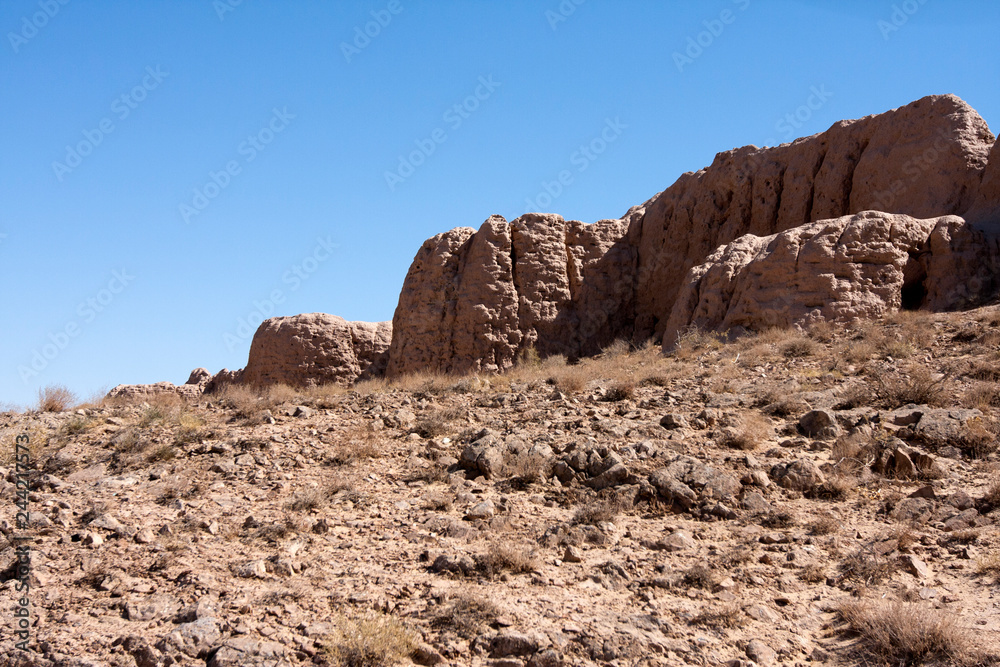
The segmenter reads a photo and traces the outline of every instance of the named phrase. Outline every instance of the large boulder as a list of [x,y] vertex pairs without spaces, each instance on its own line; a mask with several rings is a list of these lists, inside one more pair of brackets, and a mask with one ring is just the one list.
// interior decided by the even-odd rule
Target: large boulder
[[993,259],[981,232],[972,229],[962,218],[951,216],[921,220],[907,216],[868,211],[854,215],[813,223],[765,237],[748,234],[713,252],[704,263],[690,269],[669,316],[663,340],[664,349],[669,349],[685,328],[732,330],[789,327],[820,319],[841,321],[877,317],[902,307],[941,310],[970,305],[992,293]]
[[596,353],[630,323],[631,313],[631,272],[634,261],[633,252],[623,238],[631,219],[642,214],[638,207],[621,220],[605,220],[589,225],[555,215],[527,214],[509,223],[501,216],[490,216],[477,231],[462,227],[429,239],[419,250],[404,281],[394,319],[387,374],[393,376],[428,370],[443,372],[497,371],[511,367],[521,352],[533,346],[540,355],[563,354],[571,358]]
[[259,327],[252,340],[248,363],[240,378],[241,383],[256,386],[264,386],[282,383],[294,386],[317,385],[327,383],[349,384],[365,374],[378,376],[384,368],[391,335],[391,323],[349,322],[338,316],[320,313],[312,313],[288,317],[277,317],[266,320]]
[[[871,209],[923,218],[963,213],[976,204],[993,139],[986,122],[970,106],[954,95],[930,96],[882,114],[838,122],[825,132],[772,148],[743,147],[718,154],[710,167],[682,175],[673,185],[652,200],[629,234],[637,245],[636,290],[636,337],[662,333],[689,270],[720,247],[748,233],[762,238],[815,221],[831,219]],[[742,253],[755,253],[753,247],[744,247]]]

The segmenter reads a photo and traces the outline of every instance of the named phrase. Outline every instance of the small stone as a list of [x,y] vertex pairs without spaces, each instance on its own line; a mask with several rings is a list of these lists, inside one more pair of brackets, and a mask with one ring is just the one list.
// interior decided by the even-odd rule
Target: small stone
[[493,517],[496,513],[496,509],[494,504],[490,499],[477,504],[468,510],[465,517],[472,519],[487,519]]
[[292,414],[293,417],[302,418],[308,418],[313,416],[314,412],[311,408],[301,405],[299,405],[294,407]]
[[100,534],[92,532],[87,532],[81,541],[83,545],[95,547],[102,545],[104,542],[104,538]]
[[669,430],[683,428],[687,428],[688,424],[686,420],[682,415],[675,413],[669,413],[660,418],[660,425]]
[[696,546],[696,542],[688,532],[681,530],[677,530],[662,540],[662,546],[665,550],[674,552],[693,548]]
[[912,554],[908,554],[900,557],[900,561],[906,570],[915,576],[921,579],[926,579],[929,574],[928,566],[922,561]]
[[929,485],[926,485],[919,488],[907,496],[910,498],[920,498],[933,499],[936,497],[935,492],[933,486]]
[[749,642],[746,649],[746,653],[748,657],[762,667],[768,667],[777,661],[777,656],[776,652],[760,640],[754,639]]
[[154,542],[156,538],[155,533],[149,528],[143,528],[137,532],[134,538],[135,542],[141,544],[148,544]]
[[562,560],[568,563],[579,563],[583,561],[582,554],[580,550],[576,547],[571,545],[566,547]]

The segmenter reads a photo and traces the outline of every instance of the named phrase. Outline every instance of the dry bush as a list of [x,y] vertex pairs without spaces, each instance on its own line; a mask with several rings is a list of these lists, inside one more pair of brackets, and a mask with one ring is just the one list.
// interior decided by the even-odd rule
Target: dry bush
[[[538,482],[551,477],[553,461],[538,452],[506,457],[502,467],[502,476],[513,478],[527,483]],[[448,475],[445,470],[445,478]]]
[[304,512],[320,508],[326,505],[328,499],[324,492],[315,488],[300,490],[286,503],[286,508],[291,511],[298,512]]
[[603,399],[610,402],[616,402],[635,398],[636,383],[630,379],[616,381],[607,391]]
[[977,574],[983,575],[992,574],[1000,576],[1000,552],[993,551],[986,555],[977,559],[976,564],[976,568]]
[[724,345],[725,333],[710,331],[703,331],[694,326],[692,326],[679,333],[670,355],[677,359],[689,359],[706,352],[721,349]]
[[50,385],[38,390],[37,410],[44,412],[63,412],[69,409],[77,400],[76,395],[65,386],[57,385]]
[[380,458],[383,452],[383,442],[379,432],[374,429],[371,423],[367,422],[360,426],[349,427],[339,434],[339,440],[334,446],[328,461],[335,465],[346,465],[365,461],[369,459]]
[[185,444],[197,441],[207,434],[203,430],[205,423],[202,418],[192,413],[182,412],[178,418],[178,427],[174,435],[174,441],[176,445]]
[[704,610],[689,619],[689,624],[704,627],[714,628],[735,629],[747,625],[748,619],[740,607],[736,604],[732,604],[719,607],[715,607]]
[[978,359],[973,361],[967,375],[972,379],[991,383],[996,382],[1000,382],[1000,364],[993,362],[985,361]]
[[262,388],[261,393],[262,398],[268,403],[275,406],[286,403],[301,403],[304,396],[311,398],[309,389],[301,390],[286,384],[281,383]]
[[418,646],[418,635],[396,618],[390,615],[370,612],[364,614],[338,615],[332,624],[334,629],[327,637],[324,643],[324,651],[334,665],[345,667],[377,667],[396,664],[409,657]]
[[870,341],[860,340],[841,345],[838,349],[837,356],[842,359],[851,364],[856,364],[868,361],[879,352],[879,345]]
[[845,578],[851,579],[865,586],[870,586],[881,582],[890,576],[895,569],[896,562],[888,556],[880,554],[874,550],[873,545],[869,544],[861,547],[857,551],[843,559],[840,565],[841,574]]
[[802,568],[798,575],[799,579],[808,583],[820,583],[826,581],[826,570],[822,565],[816,564],[811,564]]
[[943,406],[947,402],[948,396],[947,376],[935,379],[927,368],[918,367],[911,370],[908,376],[888,376],[877,374],[871,377],[874,394],[880,406],[889,409],[895,409],[910,404],[916,404],[934,406]]
[[998,449],[998,431],[1000,431],[1000,425],[994,422],[986,422],[979,418],[974,418],[964,423],[957,441],[951,443],[972,459],[984,459]]
[[1000,383],[991,381],[989,382],[976,382],[964,392],[961,403],[963,407],[972,408],[977,408],[983,410],[992,407],[1000,407]]
[[683,575],[681,579],[681,583],[689,587],[702,589],[711,591],[718,583],[718,576],[713,569],[704,565],[695,565],[687,570]]
[[165,462],[173,460],[177,456],[176,447],[172,444],[164,444],[147,453],[147,461],[151,462]]
[[731,430],[725,429],[720,440],[720,446],[747,451],[755,449],[772,435],[771,423],[763,416],[755,412],[747,412],[740,417],[739,424]]
[[778,349],[781,355],[787,359],[792,359],[805,358],[813,355],[817,348],[816,343],[811,339],[804,336],[796,336],[780,345]]
[[479,635],[496,622],[501,613],[499,607],[487,597],[473,594],[461,594],[453,600],[438,614],[431,621],[431,626],[437,628],[451,627],[462,638],[471,639]]
[[822,513],[813,521],[809,525],[812,534],[822,536],[837,533],[840,529],[842,522],[830,513]]
[[599,525],[600,523],[613,522],[619,515],[623,509],[621,501],[617,497],[597,500],[588,503],[578,508],[571,519],[571,523],[577,525]]
[[274,405],[267,397],[262,395],[255,389],[246,385],[229,384],[216,394],[217,399],[220,405],[232,411],[235,417],[242,420],[249,425],[255,425],[263,422],[265,411],[270,410]]
[[83,433],[99,424],[98,421],[81,417],[74,417],[68,421],[63,425],[61,430],[64,435],[76,435]]
[[857,649],[877,664],[905,665],[944,664],[956,666],[974,664],[977,660],[971,636],[958,623],[955,617],[925,606],[896,601],[852,601],[841,603],[836,610],[840,618],[846,625],[846,630],[857,635],[861,639]]
[[996,481],[989,487],[982,498],[977,503],[977,507],[980,512],[984,514],[1000,508],[1000,481]]
[[584,369],[579,365],[568,365],[551,373],[548,381],[556,387],[560,391],[567,394],[574,394],[579,393],[585,390],[589,379]]
[[838,333],[838,328],[836,324],[827,320],[823,319],[814,322],[807,330],[807,335],[814,340],[821,343],[828,343],[832,342]]
[[110,443],[113,447],[115,452],[124,455],[131,455],[140,453],[146,450],[150,444],[142,435],[141,431],[134,427],[128,427],[120,430],[110,439]]
[[416,432],[424,438],[432,438],[447,435],[454,432],[455,428],[453,424],[459,421],[464,421],[465,415],[464,411],[458,408],[442,409],[437,410],[418,421],[411,430],[411,432]]
[[534,553],[525,548],[503,543],[492,543],[485,553],[477,554],[474,558],[478,571],[488,577],[493,578],[505,572],[517,574],[534,572],[538,566],[538,561]]

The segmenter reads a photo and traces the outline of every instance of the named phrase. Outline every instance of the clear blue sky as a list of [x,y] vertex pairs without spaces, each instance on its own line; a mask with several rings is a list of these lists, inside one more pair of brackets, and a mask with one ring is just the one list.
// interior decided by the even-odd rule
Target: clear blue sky
[[513,220],[531,206],[585,221],[617,216],[671,184],[681,173],[710,164],[716,152],[747,144],[773,144],[824,130],[837,120],[881,112],[931,93],[956,93],[997,128],[1000,123],[1000,5],[992,0],[827,1],[716,0],[699,2],[541,0],[536,2],[219,0],[2,0],[0,21],[0,403],[28,406],[41,386],[63,383],[83,397],[118,383],[184,381],[190,369],[245,366],[250,339],[240,320],[318,311],[370,322],[391,319],[406,270],[423,239],[457,226],[477,226],[494,212]]

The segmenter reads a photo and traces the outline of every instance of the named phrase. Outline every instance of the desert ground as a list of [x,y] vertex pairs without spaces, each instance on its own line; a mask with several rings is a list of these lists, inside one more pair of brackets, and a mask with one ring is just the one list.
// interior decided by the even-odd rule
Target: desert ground
[[[721,335],[687,331],[672,353],[618,343],[579,363],[527,354],[511,371],[497,375],[418,375],[339,386],[249,388],[238,385],[188,400],[172,395],[78,401],[55,386],[42,393],[36,410],[1,413],[3,512],[0,519],[4,606],[13,610],[22,578],[29,580],[31,652],[17,651],[7,630],[0,665],[153,666],[170,665],[560,665],[986,665],[1000,656],[1000,476],[1000,307],[956,313],[901,312],[873,322],[818,325],[808,330],[770,330],[729,341]],[[30,524],[16,529],[14,438],[30,436]],[[18,573],[15,542],[30,547],[30,574]]]

